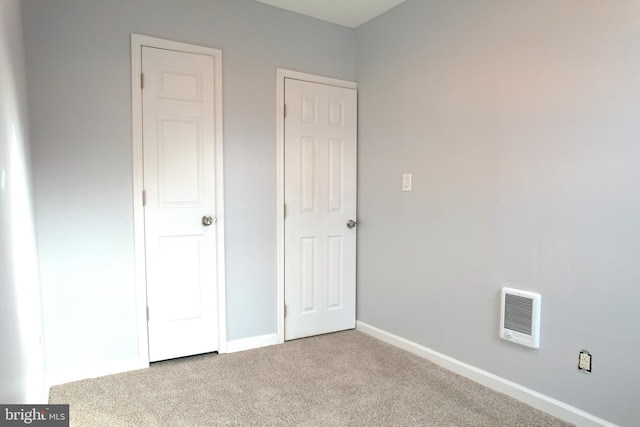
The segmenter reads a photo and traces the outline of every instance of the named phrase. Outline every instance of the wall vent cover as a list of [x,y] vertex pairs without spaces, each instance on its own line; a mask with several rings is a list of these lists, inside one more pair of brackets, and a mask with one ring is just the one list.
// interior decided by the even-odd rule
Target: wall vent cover
[[500,334],[501,338],[515,343],[533,348],[539,348],[540,330],[541,295],[536,293],[505,287],[501,291]]

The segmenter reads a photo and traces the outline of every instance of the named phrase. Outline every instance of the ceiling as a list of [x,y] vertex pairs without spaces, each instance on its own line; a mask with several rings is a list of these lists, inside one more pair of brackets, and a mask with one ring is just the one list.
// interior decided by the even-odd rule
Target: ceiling
[[273,6],[302,14],[333,23],[352,28],[356,28],[368,21],[405,1],[406,0],[256,0]]

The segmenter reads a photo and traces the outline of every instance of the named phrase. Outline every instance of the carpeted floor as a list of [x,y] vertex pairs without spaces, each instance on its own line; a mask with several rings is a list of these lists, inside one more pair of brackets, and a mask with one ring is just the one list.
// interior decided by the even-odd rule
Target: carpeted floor
[[356,331],[348,331],[294,341],[281,345],[226,355],[210,354],[152,364],[152,368],[52,387],[49,403],[70,403],[71,426],[231,426],[546,426],[567,426],[571,425],[464,378],[425,360]]

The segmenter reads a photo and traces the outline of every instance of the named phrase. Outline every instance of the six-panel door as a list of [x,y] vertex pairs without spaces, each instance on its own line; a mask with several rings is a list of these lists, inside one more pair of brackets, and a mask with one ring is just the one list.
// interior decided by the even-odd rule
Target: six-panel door
[[287,113],[285,121],[285,300],[286,307],[285,340],[355,328],[356,228],[347,227],[348,220],[356,221],[356,141],[357,109],[355,90],[291,79],[285,79],[285,98]]

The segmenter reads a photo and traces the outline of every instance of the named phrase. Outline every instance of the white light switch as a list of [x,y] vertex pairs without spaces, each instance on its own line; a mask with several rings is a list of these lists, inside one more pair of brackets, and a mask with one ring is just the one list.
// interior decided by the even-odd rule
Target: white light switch
[[402,191],[404,192],[408,192],[412,191],[412,185],[411,181],[412,179],[412,175],[410,174],[403,174],[402,177]]

